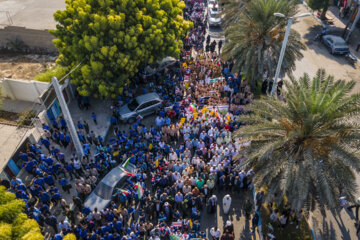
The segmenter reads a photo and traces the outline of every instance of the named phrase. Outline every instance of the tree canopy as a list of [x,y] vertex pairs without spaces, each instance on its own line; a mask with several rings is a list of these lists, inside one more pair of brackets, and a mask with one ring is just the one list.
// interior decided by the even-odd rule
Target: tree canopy
[[0,186],[0,240],[43,240],[44,238],[40,230],[38,223],[33,219],[28,219],[25,213],[23,213],[25,205],[25,202],[22,200],[16,199],[15,195],[5,190],[6,187]]
[[237,131],[236,135],[241,137],[246,141],[251,141],[249,152],[249,157],[245,163],[253,168],[256,173],[256,183],[258,187],[267,186],[269,199],[276,194],[279,202],[286,196],[289,205],[294,209],[309,208],[314,206],[310,203],[318,203],[322,206],[334,208],[339,206],[338,201],[340,196],[346,196],[349,201],[354,200],[357,186],[354,171],[360,172],[360,161],[358,153],[358,141],[360,137],[360,127],[355,117],[360,111],[360,94],[349,94],[355,85],[355,81],[347,82],[340,80],[336,80],[331,76],[327,76],[324,70],[318,70],[317,75],[312,79],[306,74],[298,80],[291,77],[289,81],[285,81],[286,90],[283,94],[286,101],[282,101],[269,97],[255,101],[253,105],[248,105],[252,114],[240,117],[239,120],[249,124]]
[[307,5],[308,3],[309,7],[315,10],[322,10],[320,18],[324,20],[326,19],[326,13],[330,4],[330,0],[307,0]]
[[[239,12],[236,14],[225,11],[223,17],[234,19],[233,23],[229,22],[225,29],[225,34],[228,41],[225,45],[221,56],[223,60],[229,60],[234,62],[234,71],[242,70],[247,75],[254,88],[256,80],[262,78],[264,72],[267,71],[270,78],[274,77],[276,67],[279,57],[287,23],[287,19],[274,16],[274,13],[280,12],[289,17],[294,16],[296,12],[296,6],[294,1],[282,0],[255,0],[248,2],[243,2],[244,6],[235,8]],[[282,73],[287,73],[295,69],[295,61],[303,57],[301,50],[305,49],[305,45],[301,41],[301,37],[295,30],[291,30],[288,41],[281,69]],[[227,0],[238,5],[240,4],[238,0]]]
[[62,11],[58,10],[54,15],[57,22],[56,30],[49,31],[56,37],[54,43],[59,52],[57,63],[70,69],[81,63],[80,70],[72,72],[72,82],[77,88],[81,95],[100,97],[114,97],[121,93],[123,87],[138,70],[139,66],[154,62],[168,56],[178,57],[180,53],[181,39],[192,26],[192,22],[184,20],[182,16],[182,10],[185,6],[184,1],[173,0],[66,0],[66,9]]

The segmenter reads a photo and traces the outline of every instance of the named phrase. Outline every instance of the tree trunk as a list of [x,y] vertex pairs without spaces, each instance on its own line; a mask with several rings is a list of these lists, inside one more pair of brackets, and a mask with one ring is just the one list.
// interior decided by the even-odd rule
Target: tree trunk
[[329,0],[325,0],[323,10],[322,8],[322,12],[320,18],[322,20],[326,20],[326,15],[329,5]]

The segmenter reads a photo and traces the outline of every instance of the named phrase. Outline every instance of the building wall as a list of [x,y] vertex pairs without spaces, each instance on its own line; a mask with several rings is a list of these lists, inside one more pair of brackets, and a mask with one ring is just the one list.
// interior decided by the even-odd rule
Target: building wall
[[17,80],[13,79],[3,78],[5,79],[0,79],[0,84],[2,92],[2,96],[14,100],[19,100],[38,103],[41,103],[39,96],[48,88],[49,84],[50,83],[47,83],[36,81]]
[[28,46],[30,51],[40,51],[49,53],[53,53],[58,52],[52,42],[54,38],[48,31],[47,29],[43,30],[29,29],[24,27],[12,26],[7,26],[0,29],[0,49],[4,49],[8,44],[9,40],[13,41],[17,38],[23,41],[26,46]]

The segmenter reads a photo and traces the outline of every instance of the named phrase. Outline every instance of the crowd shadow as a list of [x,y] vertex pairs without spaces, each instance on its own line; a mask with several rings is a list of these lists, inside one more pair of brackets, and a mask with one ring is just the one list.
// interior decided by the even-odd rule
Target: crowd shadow
[[246,219],[244,209],[244,205],[247,198],[253,201],[252,195],[250,191],[242,191],[238,193],[231,192],[230,194],[232,201],[229,213],[225,214],[223,210],[222,203],[223,198],[227,193],[223,191],[221,192],[214,192],[218,199],[217,212],[212,214],[208,213],[204,207],[204,212],[201,217],[201,230],[206,232],[209,240],[211,239],[210,230],[212,227],[216,226],[220,229],[222,233],[227,221],[230,220],[234,224],[235,234],[235,239],[256,239],[256,235],[251,235],[250,230],[250,219]]
[[[351,226],[347,225],[343,220],[340,214],[340,211],[346,211],[346,212],[353,221],[355,217],[351,211],[344,209],[339,211],[332,210],[329,212],[332,212],[327,214],[331,214],[335,221],[338,226],[337,226],[341,232],[341,239],[344,240],[352,240],[355,239],[351,237],[350,230]],[[322,221],[322,227],[323,228],[319,229],[319,234],[321,239],[332,240],[340,240],[338,239],[336,231],[333,221],[327,222],[329,221],[326,221],[327,216],[323,214]]]

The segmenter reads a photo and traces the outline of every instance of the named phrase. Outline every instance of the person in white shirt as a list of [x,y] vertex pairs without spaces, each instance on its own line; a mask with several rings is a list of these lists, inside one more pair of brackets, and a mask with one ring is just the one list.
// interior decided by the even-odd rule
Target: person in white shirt
[[179,172],[174,172],[172,175],[173,182],[174,181],[178,181],[176,180],[180,179],[181,176],[180,176]]
[[172,161],[176,161],[178,159],[177,155],[175,151],[172,151],[169,155],[169,160]]
[[212,240],[219,240],[221,235],[221,232],[216,226],[210,229],[210,233],[212,237]]
[[62,220],[61,222],[60,220],[59,227],[60,231],[64,231],[65,229],[65,231],[70,230],[71,227],[68,221],[64,220]]
[[278,215],[275,210],[273,210],[271,216],[270,214],[270,218],[271,222],[276,223],[278,220]]
[[200,159],[196,154],[192,159],[192,164],[195,165],[199,164],[200,160]]
[[176,182],[177,188],[178,190],[182,190],[184,185],[183,181],[180,177]]

